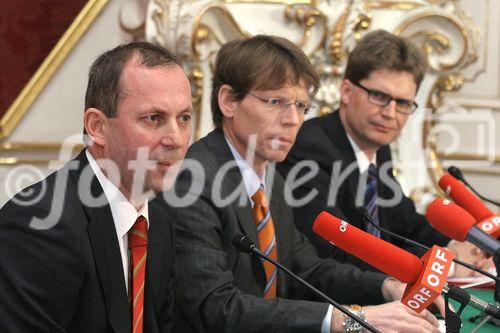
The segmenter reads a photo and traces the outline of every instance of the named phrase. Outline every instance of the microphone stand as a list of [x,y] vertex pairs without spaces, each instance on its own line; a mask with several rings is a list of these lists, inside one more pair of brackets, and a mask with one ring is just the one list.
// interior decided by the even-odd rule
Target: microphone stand
[[[446,333],[459,333],[462,322],[460,316],[463,310],[470,301],[470,294],[459,288],[454,286],[450,287],[446,286],[442,289],[445,291],[445,317]],[[429,250],[429,248],[424,245],[407,238],[391,232],[375,224],[365,208],[361,206],[357,208],[361,215],[363,220],[383,232],[395,238],[403,241],[409,244],[424,250]],[[486,276],[494,280],[495,282],[495,301],[500,303],[500,279],[492,274],[455,258],[454,262]],[[498,276],[500,273],[500,250],[497,250],[493,257]],[[449,305],[449,299],[453,299],[459,303],[461,307],[455,313]],[[488,315],[484,315],[485,319],[475,328],[475,331],[491,319],[496,324],[497,320]]]
[[[447,333],[451,333],[460,332],[457,330],[452,330],[457,327],[460,328],[461,324],[461,320],[460,316],[465,305],[468,301],[468,296],[463,294],[464,292],[459,288],[451,293],[451,288],[455,288],[450,286],[450,290],[445,296],[445,302],[446,308],[445,317]],[[477,318],[481,318],[480,323],[470,332],[473,333],[478,332],[479,329],[487,323],[490,322],[494,325],[500,326],[500,321],[496,319],[489,315],[483,314],[474,317]],[[455,314],[448,305],[448,295],[453,299],[461,304],[461,308]],[[500,273],[500,250],[497,250],[493,256],[493,260],[496,268],[498,276]],[[494,299],[498,305],[500,302],[500,283],[496,282],[495,286]],[[448,321],[450,324],[450,332],[448,329]]]
[[[466,306],[470,299],[470,294],[459,288],[455,286],[450,286],[452,287],[444,286],[443,290],[447,289],[444,297],[445,299],[445,319],[446,333],[459,333],[462,324],[461,315]],[[454,312],[449,304],[449,300],[450,298],[456,301],[461,305],[458,311]]]
[[247,236],[238,235],[233,238],[233,245],[239,250],[250,254],[250,255],[254,254],[263,259],[271,263],[285,272],[297,281],[311,289],[316,295],[325,300],[334,307],[341,311],[345,315],[351,318],[362,326],[369,331],[375,333],[382,333],[369,323],[367,321],[363,320],[352,313],[341,305],[313,286],[292,272],[280,263],[270,258],[260,251]]
[[[486,315],[476,327],[475,327],[473,332],[475,332],[485,324],[488,322],[490,322],[496,326],[500,326],[500,320],[490,317],[492,316]],[[494,253],[493,258],[493,260],[496,268],[497,274],[498,275],[500,275],[500,250],[498,250]],[[494,298],[497,304],[500,304],[500,283],[496,283],[495,285],[495,289]]]
[[[497,273],[497,277],[498,275],[500,278],[500,249],[498,250],[497,250],[493,256],[493,260],[496,268]],[[497,303],[500,303],[500,283],[497,282],[495,286],[495,291],[494,298]]]

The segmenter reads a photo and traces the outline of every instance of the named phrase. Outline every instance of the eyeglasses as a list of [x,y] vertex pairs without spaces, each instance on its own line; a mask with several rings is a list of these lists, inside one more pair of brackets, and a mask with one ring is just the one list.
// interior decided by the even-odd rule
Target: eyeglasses
[[403,114],[410,115],[414,113],[418,107],[417,103],[413,101],[405,99],[401,99],[395,98],[383,92],[376,90],[367,88],[362,85],[358,83],[352,83],[355,85],[363,89],[369,94],[368,99],[373,104],[384,107],[388,105],[393,99],[396,103],[396,111]]
[[315,110],[316,106],[312,104],[306,104],[300,101],[295,102],[291,102],[285,99],[277,98],[273,98],[265,99],[254,94],[250,92],[248,92],[249,95],[254,97],[267,104],[269,109],[272,111],[279,112],[283,111],[287,109],[292,105],[294,105],[299,113],[305,115],[310,113],[310,112]]

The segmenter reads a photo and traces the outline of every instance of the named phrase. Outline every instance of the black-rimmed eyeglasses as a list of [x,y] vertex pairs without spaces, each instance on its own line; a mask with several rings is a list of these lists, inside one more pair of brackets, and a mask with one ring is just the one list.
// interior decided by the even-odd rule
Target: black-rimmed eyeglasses
[[414,113],[418,107],[417,103],[411,100],[395,98],[386,93],[373,89],[368,88],[358,83],[352,83],[361,88],[367,92],[369,96],[368,95],[368,100],[372,103],[376,105],[384,107],[388,105],[393,99],[396,103],[396,111],[403,114],[410,115]]

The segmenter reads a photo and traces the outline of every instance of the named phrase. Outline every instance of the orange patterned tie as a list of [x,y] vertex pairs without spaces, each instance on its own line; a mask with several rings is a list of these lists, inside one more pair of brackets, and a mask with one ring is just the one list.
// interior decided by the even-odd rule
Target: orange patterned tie
[[[262,187],[253,195],[252,199],[254,203],[253,212],[258,235],[259,249],[272,259],[277,260],[277,252],[275,231],[274,226],[264,191]],[[269,262],[263,260],[263,264],[266,276],[267,283],[264,292],[264,299],[271,299],[276,297],[277,275],[277,268]]]
[[133,226],[128,233],[128,245],[130,253],[130,264],[129,287],[129,300],[132,316],[131,321],[133,333],[142,333],[143,331],[144,288],[146,267],[147,247],[147,221],[143,216],[139,216]]

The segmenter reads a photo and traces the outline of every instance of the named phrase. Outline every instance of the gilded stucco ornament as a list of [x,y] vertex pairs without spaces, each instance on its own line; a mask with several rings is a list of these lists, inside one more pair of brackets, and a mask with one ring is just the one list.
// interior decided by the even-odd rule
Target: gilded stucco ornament
[[[412,39],[423,51],[431,69],[420,90],[418,103],[433,110],[440,107],[445,95],[460,88],[464,69],[477,61],[480,38],[479,29],[466,12],[461,9],[456,1],[450,0],[406,1],[320,0],[239,0],[218,1],[202,0],[196,1],[150,0],[146,25],[146,39],[174,49],[183,57],[192,82],[196,115],[194,140],[204,135],[212,128],[209,104],[210,81],[213,69],[215,55],[220,45],[230,40],[262,33],[287,37],[305,50],[321,78],[321,87],[313,100],[319,105],[316,116],[334,111],[339,105],[339,88],[345,69],[347,56],[362,36],[373,29],[384,29]],[[442,171],[441,162],[432,137],[427,137],[434,123],[425,121],[423,109],[410,119],[418,130],[419,140],[403,136],[392,145],[397,176],[407,193],[417,193],[420,189],[427,192]],[[413,179],[415,164],[417,169],[430,171],[426,179]]]

